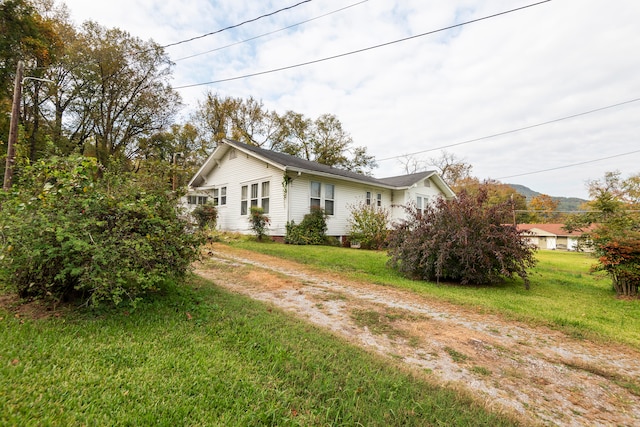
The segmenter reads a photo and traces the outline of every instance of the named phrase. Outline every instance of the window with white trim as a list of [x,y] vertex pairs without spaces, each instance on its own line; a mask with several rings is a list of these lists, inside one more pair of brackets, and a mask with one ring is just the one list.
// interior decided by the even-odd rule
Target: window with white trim
[[270,187],[270,183],[271,182],[267,181],[261,183],[261,206],[263,210],[264,214],[269,213]]
[[332,184],[325,184],[325,196],[324,207],[326,215],[334,215],[334,200],[335,186]]
[[248,187],[249,186],[245,185],[241,187],[241,215],[247,215],[248,211]]
[[367,191],[366,194],[365,204],[368,206],[372,205],[371,204],[371,194],[373,194],[369,191]]
[[187,200],[188,204],[193,205],[199,205],[206,204],[207,202],[208,197],[204,196],[194,196],[192,195],[187,197]]
[[377,207],[381,207],[382,205],[382,195],[381,193],[377,193],[376,203]]
[[215,206],[224,205],[226,205],[226,187],[221,187],[213,190],[213,202]]
[[259,187],[258,183],[255,183],[251,185],[251,197],[250,204],[251,202],[251,207],[257,207],[258,205],[258,189]]
[[[249,207],[261,207],[265,213],[269,213],[270,203],[270,181],[265,181],[260,183],[252,183],[241,187],[241,215],[247,215],[249,212]],[[225,199],[226,197],[226,190],[225,192]]]
[[313,208],[315,207],[320,208],[321,206],[321,183],[319,182],[312,181],[311,184],[311,188],[310,207]]
[[220,205],[226,205],[227,203],[227,187],[225,186],[220,188]]
[[323,208],[327,215],[335,215],[335,185],[331,184],[323,184],[315,181],[311,181],[310,196],[310,208]]

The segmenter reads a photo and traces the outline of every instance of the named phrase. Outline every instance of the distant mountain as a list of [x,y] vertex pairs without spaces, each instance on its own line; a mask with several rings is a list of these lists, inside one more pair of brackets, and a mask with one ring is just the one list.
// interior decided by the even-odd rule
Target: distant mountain
[[[572,197],[564,197],[550,196],[553,200],[558,202],[558,210],[563,211],[575,211],[579,210],[580,205],[588,201],[584,199]],[[527,201],[536,196],[543,194],[535,191],[525,186],[516,184],[507,184],[515,190],[520,194],[526,197]]]

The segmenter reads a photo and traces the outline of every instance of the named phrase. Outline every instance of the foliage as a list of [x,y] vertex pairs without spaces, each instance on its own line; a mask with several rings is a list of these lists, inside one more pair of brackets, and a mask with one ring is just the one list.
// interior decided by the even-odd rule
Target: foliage
[[599,261],[595,268],[607,272],[611,278],[613,287],[617,295],[628,296],[637,296],[640,283],[640,216],[636,210],[638,206],[637,191],[637,184],[640,180],[640,175],[632,176],[624,180],[620,178],[620,172],[607,172],[602,180],[594,180],[589,183],[589,193],[592,198],[588,205],[595,211],[573,217],[567,223],[567,229],[572,230],[583,230],[583,244],[591,247]]
[[349,170],[360,173],[367,173],[376,164],[373,156],[368,155],[365,147],[354,147],[352,138],[335,115],[322,113],[315,121],[291,110],[281,115],[265,108],[262,102],[251,97],[247,99],[220,96],[209,92],[204,102],[200,102],[194,116],[194,121],[198,124],[202,138],[217,142],[230,138],[248,144],[270,149],[330,166]]
[[102,300],[117,304],[126,299],[134,301],[146,292],[155,290],[169,279],[183,277],[190,265],[197,257],[201,240],[199,235],[185,233],[185,223],[178,219],[173,195],[160,188],[145,188],[130,174],[116,174],[100,170],[94,159],[81,157],[53,158],[48,161],[39,161],[26,169],[10,194],[2,193],[2,200],[0,273],[3,279],[15,289],[21,297],[43,297],[58,300],[82,299],[86,304],[96,304]]
[[456,194],[463,191],[470,195],[476,196],[484,192],[483,201],[483,205],[487,207],[499,205],[503,207],[497,211],[501,216],[499,220],[503,223],[513,224],[515,222],[529,222],[525,216],[520,214],[516,214],[516,211],[527,211],[527,206],[526,197],[520,194],[512,186],[493,180],[486,180],[482,181],[473,177],[459,179],[452,188]]
[[249,223],[250,221],[252,231],[255,233],[258,241],[262,241],[263,237],[267,236],[267,231],[270,220],[264,213],[264,208],[256,206],[252,206],[250,209]]
[[446,150],[442,150],[439,158],[431,158],[429,161],[430,164],[436,167],[440,175],[447,184],[451,186],[454,186],[463,180],[470,178],[471,176],[472,165],[456,157],[455,154],[447,152]]
[[327,216],[322,208],[312,207],[311,212],[305,215],[301,223],[296,225],[294,221],[290,221],[286,225],[285,243],[300,245],[322,245],[327,243],[327,226],[326,222]]
[[529,219],[527,222],[534,223],[556,223],[561,217],[557,211],[558,209],[559,201],[555,200],[550,196],[545,194],[540,194],[531,198],[528,203],[528,209],[530,210]]
[[349,224],[350,228],[349,235],[350,242],[359,242],[361,247],[365,249],[380,249],[384,246],[389,233],[390,215],[389,211],[384,208],[371,205],[366,205],[363,201],[361,203],[349,206],[351,215],[349,219]]
[[410,277],[426,280],[443,280],[460,282],[462,284],[489,284],[497,282],[502,278],[517,275],[524,280],[525,287],[529,289],[529,279],[526,269],[535,265],[534,249],[529,246],[514,226],[502,224],[503,211],[510,209],[510,203],[487,206],[488,193],[482,189],[475,195],[470,195],[463,191],[453,200],[440,199],[434,204],[425,206],[424,212],[420,212],[414,207],[406,208],[409,218],[399,223],[390,234],[388,252],[390,256],[389,264]]
[[217,208],[213,203],[207,202],[206,204],[202,204],[197,206],[190,214],[195,218],[197,223],[200,228],[209,227],[207,228],[215,229],[216,226],[218,213]]
[[611,276],[613,287],[617,295],[630,296],[636,296],[639,294],[640,278],[640,231],[636,230],[627,230],[620,236],[620,230],[612,229],[610,223],[599,227],[589,234],[594,246],[599,264],[597,268],[605,271]]

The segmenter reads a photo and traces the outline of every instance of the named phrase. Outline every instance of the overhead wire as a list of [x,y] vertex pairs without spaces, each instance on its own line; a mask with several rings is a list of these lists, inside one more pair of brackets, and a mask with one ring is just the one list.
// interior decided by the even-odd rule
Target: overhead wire
[[227,78],[206,82],[185,85],[173,87],[175,90],[214,84],[243,79],[277,72],[323,62],[360,53],[371,50],[392,45],[456,28],[478,22],[490,19],[529,8],[551,2],[553,0],[544,0],[538,2],[475,19],[452,25],[438,29],[376,45],[323,58],[296,64],[259,72],[252,73],[234,77]]
[[625,156],[633,154],[640,153],[640,150],[636,150],[634,151],[628,152],[600,158],[581,162],[560,166],[541,170],[517,174],[495,178],[497,180],[506,179],[523,176],[535,174],[552,171],[583,165],[611,159]]
[[225,49],[234,46],[251,41],[267,36],[299,26],[331,15],[362,4],[367,2],[370,0],[363,0],[358,2],[326,13],[282,28],[265,33],[246,39],[222,46],[202,52],[183,57],[173,60],[173,62],[177,62],[189,59]]
[[411,156],[458,146],[471,143],[493,138],[510,134],[562,121],[586,115],[605,110],[640,101],[640,98],[635,98],[633,99],[606,106],[575,114],[535,124],[514,129],[489,135],[459,142],[436,147],[405,154],[378,159],[378,162]]
[[299,6],[303,4],[311,2],[313,0],[304,0],[296,4],[259,16],[255,18],[244,21],[238,24],[233,25],[211,32],[198,36],[172,43],[161,46],[159,47],[164,48],[171,47],[190,42],[200,39],[226,31],[235,28],[239,27],[248,23],[254,22],[264,18],[272,16],[281,12],[289,10]]

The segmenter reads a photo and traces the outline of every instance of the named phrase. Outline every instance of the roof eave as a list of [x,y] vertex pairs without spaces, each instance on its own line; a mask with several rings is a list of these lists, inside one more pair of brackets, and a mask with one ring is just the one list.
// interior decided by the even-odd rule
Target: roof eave
[[351,177],[347,177],[327,172],[318,171],[307,169],[289,166],[285,166],[284,169],[287,172],[301,173],[328,178],[339,180],[352,182],[382,188],[393,190],[397,190],[399,187],[392,186],[377,182],[373,182],[365,180],[362,180]]

